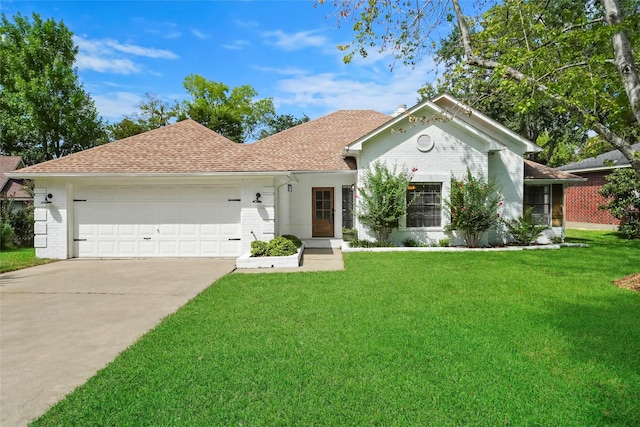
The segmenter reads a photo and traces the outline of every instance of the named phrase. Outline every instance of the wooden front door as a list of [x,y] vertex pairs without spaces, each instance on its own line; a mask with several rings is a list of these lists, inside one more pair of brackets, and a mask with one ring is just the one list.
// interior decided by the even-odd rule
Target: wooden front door
[[312,237],[334,237],[334,189],[331,187],[314,187],[312,190]]

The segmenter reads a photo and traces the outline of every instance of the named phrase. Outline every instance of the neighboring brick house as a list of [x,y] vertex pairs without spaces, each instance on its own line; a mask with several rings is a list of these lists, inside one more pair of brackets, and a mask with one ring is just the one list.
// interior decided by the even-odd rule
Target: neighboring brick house
[[[565,191],[566,212],[567,228],[588,228],[615,229],[620,222],[608,212],[598,208],[606,203],[606,199],[598,193],[605,181],[607,176],[615,169],[631,167],[628,160],[617,149],[594,157],[559,167],[557,169],[586,178],[586,181],[577,183],[569,187]],[[640,143],[632,146],[634,150],[640,151]]]

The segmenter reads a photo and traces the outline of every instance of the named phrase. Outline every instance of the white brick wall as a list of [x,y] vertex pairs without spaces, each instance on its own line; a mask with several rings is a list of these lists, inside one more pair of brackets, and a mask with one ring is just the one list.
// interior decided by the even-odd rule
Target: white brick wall
[[[415,169],[413,182],[427,182],[442,183],[442,196],[443,200],[450,196],[450,176],[463,177],[466,173],[467,167],[477,176],[480,172],[486,177],[494,177],[499,181],[504,198],[502,212],[508,217],[520,216],[522,209],[523,175],[523,163],[521,155],[505,149],[492,154],[488,152],[488,145],[480,141],[451,122],[444,122],[430,125],[405,126],[408,132],[402,133],[387,133],[365,143],[360,157],[358,177],[360,183],[365,172],[374,161],[381,161],[392,167]],[[392,235],[393,241],[401,241],[408,237],[427,244],[437,243],[441,239],[449,237],[442,231],[448,220],[443,208],[442,217],[442,227],[423,229],[409,229],[404,227],[404,219],[401,220],[400,227]],[[435,143],[433,149],[427,152],[419,151],[415,142],[420,135],[429,135]],[[374,235],[358,223],[359,237],[373,239]],[[504,233],[494,231],[489,237],[491,242],[505,239]]]
[[[63,182],[52,180],[35,180],[34,202],[35,212],[34,211],[35,227],[39,230],[35,237],[36,255],[39,258],[66,259],[69,255],[68,248],[68,229],[67,224],[68,204],[67,185]],[[43,203],[47,194],[51,194],[50,203]]]
[[[243,179],[242,184],[241,196],[242,202],[241,218],[242,238],[242,246],[241,253],[245,253],[250,251],[250,245],[252,241],[257,240],[269,241],[275,236],[275,190],[273,178],[257,178],[255,179]],[[256,193],[260,193],[262,203],[253,203],[256,198]]]

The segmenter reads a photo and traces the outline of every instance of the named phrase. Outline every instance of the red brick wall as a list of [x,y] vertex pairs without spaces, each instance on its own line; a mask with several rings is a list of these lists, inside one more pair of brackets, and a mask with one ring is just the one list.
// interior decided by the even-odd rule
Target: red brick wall
[[619,224],[619,221],[611,216],[608,211],[599,210],[598,207],[606,202],[606,199],[601,196],[598,191],[605,182],[605,178],[609,171],[601,172],[581,173],[573,173],[588,179],[586,181],[569,185],[565,191],[565,199],[566,205],[565,209],[567,221],[571,221],[598,224]]

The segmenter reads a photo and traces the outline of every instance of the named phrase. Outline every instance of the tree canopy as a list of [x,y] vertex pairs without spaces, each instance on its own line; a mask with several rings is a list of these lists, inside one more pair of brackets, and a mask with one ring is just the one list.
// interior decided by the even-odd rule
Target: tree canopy
[[250,85],[244,85],[232,88],[222,83],[209,80],[197,74],[186,76],[184,86],[188,93],[189,98],[183,101],[180,110],[179,119],[190,118],[236,142],[241,143],[257,138],[261,126],[266,125],[268,119],[276,114],[272,100],[268,98],[255,100],[258,95],[257,91]]
[[507,97],[517,112],[548,111],[567,118],[572,129],[589,129],[623,153],[640,174],[640,157],[631,147],[638,139],[640,120],[640,79],[633,53],[640,49],[640,17],[637,0],[612,0],[590,1],[504,0],[471,18],[464,13],[459,0],[444,2],[433,0],[406,2],[401,0],[377,1],[346,0],[334,2],[339,20],[350,19],[354,22],[354,43],[342,46],[347,62],[356,54],[366,55],[368,50],[374,48],[391,51],[397,59],[411,65],[438,49],[438,42],[433,38],[437,27],[447,21],[454,24],[456,32],[450,38],[450,48],[461,50],[453,74],[470,75],[471,68],[487,82],[488,93],[495,98]]
[[57,22],[52,19],[44,20],[35,12],[30,19],[19,14],[9,20],[3,13],[0,22],[0,151],[5,154],[22,156],[26,165],[63,156],[105,142],[106,135],[92,99],[84,90],[78,78],[74,64],[78,49],[73,43],[71,31],[61,22]]

